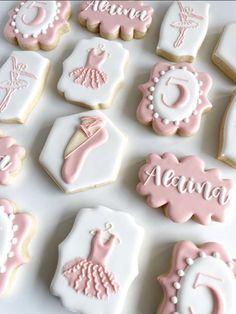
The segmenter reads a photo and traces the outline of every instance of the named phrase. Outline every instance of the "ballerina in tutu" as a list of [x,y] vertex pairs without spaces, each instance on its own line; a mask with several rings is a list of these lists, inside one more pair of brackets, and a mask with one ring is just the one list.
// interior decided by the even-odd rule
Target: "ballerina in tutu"
[[75,182],[78,177],[82,167],[90,151],[91,151],[98,147],[106,142],[109,136],[108,132],[105,128],[105,122],[102,118],[98,117],[90,116],[85,116],[80,118],[81,123],[76,131],[70,140],[65,150],[64,155],[64,161],[62,166],[61,173],[62,178],[65,182],[69,184]]
[[[119,238],[115,235],[111,233],[112,224],[106,222],[104,231],[100,230],[93,230],[90,232],[93,236],[91,243],[91,247],[90,252],[87,258],[77,258],[64,266],[63,273],[64,277],[67,279],[69,286],[73,288],[77,293],[81,293],[85,295],[90,297],[94,297],[98,299],[106,299],[109,295],[118,293],[119,286],[115,279],[114,275],[108,271],[106,267],[107,261],[115,245],[119,242]],[[108,239],[104,241],[103,238],[103,233],[108,233]]]
[[195,14],[193,8],[189,7],[184,7],[181,1],[177,1],[180,11],[179,15],[180,17],[180,21],[173,22],[171,25],[171,26],[179,29],[179,35],[177,39],[174,44],[175,49],[176,48],[181,47],[184,41],[185,36],[188,29],[189,30],[191,28],[197,28],[199,25],[200,24],[192,19],[196,19],[201,20],[203,19],[203,17]]
[[74,82],[87,88],[97,89],[99,88],[107,82],[108,78],[107,74],[105,73],[101,70],[101,66],[105,61],[109,55],[104,49],[103,47],[99,47],[98,51],[94,48],[89,51],[86,64],[84,67],[81,67],[74,70],[69,74],[73,78]]

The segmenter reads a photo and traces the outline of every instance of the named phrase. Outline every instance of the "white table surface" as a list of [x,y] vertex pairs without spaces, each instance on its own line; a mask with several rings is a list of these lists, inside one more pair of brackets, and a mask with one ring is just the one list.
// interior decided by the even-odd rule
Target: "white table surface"
[[[66,236],[70,230],[79,209],[100,204],[111,208],[125,210],[133,215],[138,223],[144,227],[146,234],[142,247],[139,262],[140,274],[130,288],[122,314],[154,314],[158,305],[162,299],[162,291],[156,280],[156,276],[168,270],[173,246],[176,241],[185,239],[194,241],[198,244],[210,241],[221,241],[230,251],[232,256],[236,257],[236,211],[235,200],[226,222],[222,224],[214,223],[206,227],[191,221],[184,224],[175,224],[165,217],[162,210],[149,208],[142,197],[138,196],[135,189],[138,180],[137,173],[147,154],[152,152],[161,153],[169,151],[181,156],[195,154],[201,157],[209,168],[216,167],[220,168],[224,177],[236,180],[236,170],[217,160],[219,127],[230,96],[235,87],[233,83],[211,63],[211,55],[224,25],[236,20],[236,2],[211,1],[209,30],[204,43],[198,55],[195,65],[198,70],[207,72],[213,77],[214,83],[209,96],[214,108],[203,117],[200,132],[191,138],[174,137],[162,137],[155,135],[152,129],[141,125],[136,119],[136,110],[141,98],[136,86],[147,81],[151,67],[162,59],[155,54],[161,21],[170,3],[169,1],[146,1],[154,6],[153,22],[147,35],[143,40],[121,41],[132,54],[126,72],[125,85],[116,96],[112,108],[104,111],[129,138],[128,149],[125,154],[118,180],[113,184],[100,188],[69,196],[62,193],[40,166],[38,162],[39,155],[55,119],[59,117],[85,111],[84,109],[68,103],[57,93],[56,86],[62,71],[62,61],[70,55],[77,41],[83,38],[90,38],[95,36],[77,24],[76,20],[79,2],[73,1],[74,14],[70,20],[72,31],[63,35],[57,48],[49,52],[39,52],[51,60],[52,65],[45,90],[38,104],[25,125],[7,125],[1,124],[0,129],[13,137],[27,149],[28,155],[21,173],[13,185],[0,188],[0,197],[15,201],[21,209],[32,213],[37,220],[38,230],[29,248],[33,260],[18,270],[10,294],[0,300],[0,314],[39,314],[44,313],[53,314],[70,313],[61,304],[59,300],[50,294],[49,288],[57,263],[57,246]],[[13,50],[20,49],[6,41],[2,34],[4,26],[7,21],[7,12],[15,2],[0,1],[0,64],[3,64]]]

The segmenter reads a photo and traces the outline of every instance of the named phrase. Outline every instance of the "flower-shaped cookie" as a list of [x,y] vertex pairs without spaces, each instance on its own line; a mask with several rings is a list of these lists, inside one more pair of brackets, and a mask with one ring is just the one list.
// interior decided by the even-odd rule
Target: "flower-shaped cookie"
[[69,31],[69,24],[67,21],[71,13],[70,1],[67,0],[63,1],[20,1],[9,13],[9,19],[5,27],[4,32],[5,37],[11,42],[16,43],[23,49],[35,50],[39,49],[50,50],[56,46],[62,33]]
[[14,138],[10,137],[0,137],[0,185],[6,185],[10,184],[14,176],[19,172],[22,165],[22,162],[24,158],[26,153],[24,148],[16,144],[16,140]]
[[236,302],[235,298],[236,288],[236,262],[221,244],[215,243],[207,243],[198,247],[191,242],[183,241],[176,244],[173,251],[172,264],[171,269],[169,273],[158,278],[164,291],[164,300],[157,314],[179,314],[187,313],[189,314],[198,313],[205,314],[209,313],[226,314],[234,314],[236,311]]
[[151,124],[155,132],[162,135],[171,135],[177,133],[183,136],[188,136],[197,132],[200,126],[201,118],[203,112],[210,110],[212,106],[207,98],[207,94],[211,87],[212,81],[209,75],[205,73],[201,73],[196,71],[193,66],[187,63],[181,63],[173,65],[166,63],[159,63],[154,66],[151,72],[150,77],[148,82],[138,87],[143,94],[143,97],[137,111],[137,119],[144,124]]

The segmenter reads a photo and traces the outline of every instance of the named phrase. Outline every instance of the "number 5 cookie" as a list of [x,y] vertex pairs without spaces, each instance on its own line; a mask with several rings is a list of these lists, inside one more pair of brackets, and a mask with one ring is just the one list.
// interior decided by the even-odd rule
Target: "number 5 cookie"
[[5,27],[4,32],[5,37],[11,42],[19,45],[22,49],[35,50],[41,49],[46,50],[50,50],[55,48],[62,33],[69,31],[69,24],[67,21],[71,14],[71,10],[70,1],[66,0],[62,1],[23,1],[25,0],[19,2],[9,13],[9,19]]
[[210,110],[212,106],[207,97],[207,96],[212,84],[212,80],[208,74],[196,71],[194,67],[187,63],[181,63],[173,65],[166,63],[159,63],[154,66],[151,72],[149,80],[146,84],[140,85],[138,89],[142,92],[143,97],[137,111],[137,118],[141,123],[152,126],[155,132],[161,135],[172,135],[176,133],[182,136],[189,136],[195,134],[200,127],[201,118],[203,113]]
[[236,263],[227,251],[221,244],[215,243],[207,243],[198,247],[191,242],[183,241],[176,244],[173,251],[172,261],[172,265],[169,273],[159,277],[159,281],[164,291],[164,299],[159,309],[158,314],[207,314],[211,313],[220,314],[236,314],[236,301],[235,297],[236,291]]

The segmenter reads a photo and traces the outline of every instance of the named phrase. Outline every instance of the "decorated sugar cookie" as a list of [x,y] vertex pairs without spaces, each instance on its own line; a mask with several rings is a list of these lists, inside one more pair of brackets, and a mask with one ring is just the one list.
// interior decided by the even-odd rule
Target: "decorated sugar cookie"
[[212,58],[213,62],[230,78],[235,82],[236,82],[236,62],[235,58],[236,50],[236,44],[234,40],[231,39],[234,38],[236,34],[236,23],[232,23],[225,26],[223,32],[217,45],[213,53]]
[[57,268],[51,286],[52,293],[60,298],[65,308],[76,313],[91,314],[97,313],[104,314],[121,314],[122,309],[128,289],[132,282],[138,274],[138,256],[143,237],[143,229],[136,224],[132,216],[126,213],[112,210],[102,206],[94,208],[88,208],[80,210],[71,232],[65,240],[59,245],[59,258]]
[[236,264],[228,252],[221,244],[215,243],[207,243],[198,247],[191,242],[183,241],[176,244],[173,251],[172,264],[171,268],[168,274],[163,275],[159,277],[159,281],[164,291],[164,300],[157,313],[160,314],[172,313],[189,314],[195,314],[199,313],[204,314],[214,313],[219,314],[234,314],[236,311],[236,302],[235,298],[236,288]]
[[24,213],[18,213],[13,203],[5,199],[0,199],[0,297],[4,295],[7,291],[12,281],[12,277],[16,270],[19,266],[28,262],[29,258],[26,248],[33,230],[34,220],[32,216],[28,214]]
[[0,135],[0,185],[7,185],[11,184],[15,177],[16,176],[17,176],[21,169],[23,160],[24,159],[26,154],[25,149],[17,144],[15,139],[11,137],[5,136]]
[[229,165],[233,167],[236,167],[236,150],[234,144],[234,139],[236,135],[235,129],[236,107],[236,90],[235,90],[231,98],[230,103],[227,108],[222,122],[220,134],[220,146],[219,148],[218,159],[221,160],[225,162]]
[[39,159],[40,162],[47,172],[55,181],[64,192],[69,193],[74,193],[110,183],[115,181],[119,171],[124,148],[126,143],[126,139],[107,117],[99,111],[91,111],[57,119],[49,135]]
[[178,160],[176,156],[170,153],[166,153],[161,156],[155,154],[151,154],[147,157],[146,162],[140,169],[139,174],[139,178],[140,182],[137,186],[137,192],[141,195],[146,197],[149,206],[155,208],[163,206],[166,216],[176,223],[184,223],[193,217],[198,222],[202,224],[209,224],[212,220],[220,222],[224,221],[227,209],[230,207],[232,201],[233,181],[226,179],[222,179],[219,169],[209,169],[205,170],[204,162],[199,158],[195,156],[188,156]]
[[153,8],[145,4],[145,1],[83,1],[80,5],[79,15],[78,18],[81,25],[86,27],[90,32],[99,32],[102,37],[109,39],[114,39],[120,37],[124,40],[130,40],[134,38],[138,39],[144,37],[151,24],[152,20]]
[[7,123],[24,123],[37,103],[40,97],[44,87],[49,68],[50,61],[35,52],[23,51],[14,51],[0,69],[0,122]]
[[9,19],[5,27],[4,32],[5,37],[11,42],[19,45],[22,49],[35,50],[41,49],[46,50],[50,50],[55,48],[62,34],[70,30],[69,24],[67,21],[71,14],[71,10],[70,1],[66,0],[62,1],[26,1],[24,0],[19,2],[9,13]]
[[91,109],[104,108],[111,106],[114,94],[124,79],[124,69],[127,63],[129,55],[128,50],[124,49],[120,43],[111,42],[104,39],[94,37],[93,39],[83,39],[78,43],[70,57],[65,60],[63,64],[63,72],[58,84],[58,90],[67,100],[77,104],[91,108]]
[[198,51],[204,40],[208,29],[209,17],[209,9],[210,5],[208,3],[201,1],[181,1],[177,0],[172,3],[167,12],[163,20],[159,37],[158,45],[156,50],[157,54],[171,61],[178,62],[186,61],[187,62],[192,62],[196,58]]
[[212,84],[212,80],[208,74],[196,71],[194,67],[187,63],[181,63],[173,65],[166,63],[159,63],[154,66],[151,71],[150,77],[148,82],[139,86],[139,90],[142,92],[143,96],[142,100],[139,105],[137,112],[137,119],[144,124],[151,124],[155,132],[161,135],[172,135],[176,133],[182,136],[189,136],[195,134],[200,127],[201,118],[203,113],[210,110],[212,106],[207,97],[207,96]]

